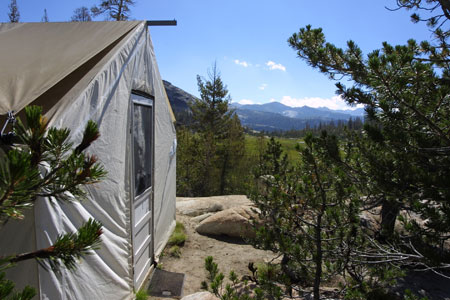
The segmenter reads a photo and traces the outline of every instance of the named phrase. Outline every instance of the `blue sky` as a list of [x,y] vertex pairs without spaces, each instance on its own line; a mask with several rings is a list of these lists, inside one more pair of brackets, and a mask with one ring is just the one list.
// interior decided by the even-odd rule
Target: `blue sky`
[[[384,7],[395,7],[395,0],[240,0],[136,0],[136,5],[132,8],[131,19],[143,20],[176,19],[179,25],[175,27],[151,27],[151,34],[161,74],[164,79],[198,97],[196,75],[206,76],[207,70],[216,60],[222,79],[227,86],[233,101],[241,103],[264,103],[276,101],[292,106],[328,107],[332,109],[346,109],[345,104],[335,94],[335,83],[296,57],[295,51],[288,46],[287,39],[300,28],[310,24],[314,27],[322,27],[329,41],[339,46],[344,46],[347,40],[352,39],[367,53],[380,47],[383,41],[395,44],[404,44],[410,37],[418,40],[429,39],[431,35],[424,24],[411,24],[409,17],[410,13],[403,10],[391,12]],[[22,22],[40,22],[46,8],[50,21],[69,21],[75,8],[83,6],[91,7],[101,1],[76,0],[17,0]],[[0,1],[0,21],[6,22],[9,0]],[[102,16],[95,20],[104,20]]]

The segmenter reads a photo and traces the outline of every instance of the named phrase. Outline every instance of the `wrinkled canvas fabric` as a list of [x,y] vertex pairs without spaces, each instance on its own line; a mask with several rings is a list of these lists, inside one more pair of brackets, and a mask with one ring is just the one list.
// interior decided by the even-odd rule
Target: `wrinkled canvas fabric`
[[[92,67],[83,73],[83,77],[73,83],[61,99],[47,111],[51,126],[71,128],[74,142],[80,141],[86,122],[91,119],[98,123],[101,137],[88,148],[88,153],[95,154],[108,172],[107,179],[87,188],[88,196],[83,202],[61,203],[51,199],[39,199],[34,209],[35,249],[47,247],[55,241],[59,233],[74,231],[91,217],[103,223],[102,243],[100,248],[82,260],[75,271],[69,271],[62,267],[60,274],[50,273],[35,263],[35,271],[23,277],[31,283],[39,282],[39,294],[41,299],[131,299],[133,295],[133,261],[131,212],[132,156],[131,145],[130,94],[132,90],[139,90],[155,97],[155,170],[154,203],[154,249],[157,256],[161,252],[175,225],[175,183],[176,155],[173,155],[176,138],[173,115],[158,70],[152,44],[145,22],[116,22],[98,22],[108,24],[98,29],[101,33],[88,33],[97,29],[85,27],[81,32],[87,35],[92,34],[87,39],[103,45],[94,47],[84,43],[75,43],[77,48],[85,46],[93,48],[66,64],[76,71],[87,61],[113,43],[110,51],[96,61]],[[4,88],[5,77],[0,77],[1,112],[20,109],[30,103],[27,99],[35,97],[45,89],[37,86],[49,86],[68,72],[66,68],[60,68],[57,63],[48,72],[53,74],[46,79],[41,78],[31,82],[30,91],[24,88],[41,66],[37,64],[30,68],[34,75],[11,79],[11,85],[19,86]],[[2,34],[19,29],[6,25],[0,25],[0,40],[3,45]],[[81,34],[74,23],[55,24],[54,34],[67,24],[74,25],[73,34]],[[75,39],[70,28],[65,34],[59,32],[60,39]],[[105,41],[108,34],[116,35]],[[2,243],[5,237],[0,231]],[[51,92],[52,86],[43,93]],[[20,68],[27,69],[27,63]],[[63,47],[69,47],[70,41]],[[3,101],[7,98],[13,101]]]
[[120,22],[116,24],[111,22],[76,22],[66,23],[26,23],[0,24],[0,54],[2,58],[0,62],[0,107],[0,115],[12,110],[19,111],[84,63],[135,27],[140,22]]

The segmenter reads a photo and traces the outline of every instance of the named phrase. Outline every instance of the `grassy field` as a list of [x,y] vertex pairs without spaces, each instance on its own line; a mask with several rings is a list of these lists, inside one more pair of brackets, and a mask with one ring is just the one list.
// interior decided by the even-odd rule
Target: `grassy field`
[[[300,139],[280,138],[275,139],[280,142],[282,146],[284,152],[287,153],[289,161],[292,163],[298,162],[300,159],[298,152],[295,149],[298,143],[302,144],[304,140]],[[253,156],[253,155],[257,157],[259,154],[259,150],[261,147],[261,141],[259,137],[248,135],[245,136],[246,153]],[[269,139],[267,136],[264,140],[265,143],[267,143]]]

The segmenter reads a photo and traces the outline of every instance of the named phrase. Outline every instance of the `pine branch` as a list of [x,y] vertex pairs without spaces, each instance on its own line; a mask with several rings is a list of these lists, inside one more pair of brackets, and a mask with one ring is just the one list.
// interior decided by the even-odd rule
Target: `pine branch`
[[76,233],[69,233],[59,236],[54,244],[50,247],[31,252],[19,254],[6,258],[0,258],[3,264],[6,262],[12,264],[31,259],[43,260],[47,260],[50,264],[53,270],[56,270],[59,266],[61,262],[69,269],[74,269],[76,265],[75,259],[88,254],[92,250],[98,249],[98,247],[101,241],[100,237],[102,233],[101,223],[90,218],[86,223],[81,226]]
[[[17,136],[21,143],[10,149],[0,160],[0,169],[2,181],[0,181],[0,219],[5,219],[9,217],[22,218],[21,209],[32,206],[37,196],[48,197],[52,196],[62,200],[69,200],[68,192],[77,197],[83,197],[85,193],[80,186],[95,183],[106,177],[106,172],[93,155],[87,155],[83,153],[89,145],[99,137],[99,131],[97,125],[90,120],[86,126],[82,141],[75,149],[71,150],[73,144],[69,141],[70,129],[47,128],[47,121],[42,115],[41,107],[30,106],[25,109],[25,113],[27,121],[26,126],[18,119],[14,128]],[[44,174],[40,175],[39,168],[47,170]]]

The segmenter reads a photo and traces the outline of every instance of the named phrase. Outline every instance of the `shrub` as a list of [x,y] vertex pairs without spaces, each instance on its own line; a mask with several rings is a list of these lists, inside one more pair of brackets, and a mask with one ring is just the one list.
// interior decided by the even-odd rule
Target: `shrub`
[[181,251],[179,246],[175,245],[170,248],[169,249],[168,251],[170,255],[177,258],[181,257]]
[[179,222],[176,222],[176,226],[174,231],[169,239],[168,244],[170,246],[183,246],[186,240],[185,228],[183,224]]
[[149,295],[148,294],[146,290],[142,289],[140,290],[136,293],[136,297],[135,300],[147,300]]

